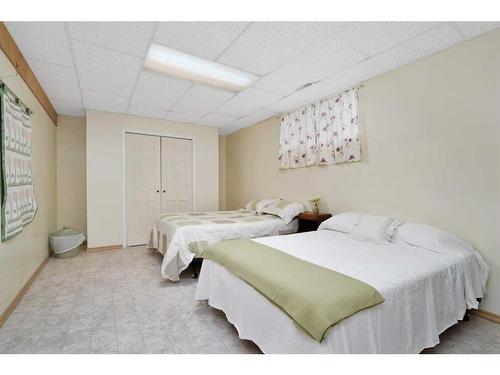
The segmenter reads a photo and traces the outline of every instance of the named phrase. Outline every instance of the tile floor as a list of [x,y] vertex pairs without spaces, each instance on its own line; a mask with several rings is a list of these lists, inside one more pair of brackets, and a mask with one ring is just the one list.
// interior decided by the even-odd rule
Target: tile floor
[[[210,307],[204,302],[193,301],[196,283],[187,271],[179,283],[164,282],[160,276],[161,256],[141,247],[127,249],[81,254],[74,258],[64,259],[51,259],[0,331],[0,353],[260,353],[259,349],[250,341],[240,340],[234,327],[227,322],[223,313]],[[500,325],[472,316],[471,321],[458,324],[444,333],[440,345],[424,352],[429,353],[500,353]]]

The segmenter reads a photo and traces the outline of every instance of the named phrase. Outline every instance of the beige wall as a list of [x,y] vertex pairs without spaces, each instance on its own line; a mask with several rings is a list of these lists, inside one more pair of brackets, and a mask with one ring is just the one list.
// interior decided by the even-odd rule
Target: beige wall
[[194,137],[194,151],[195,155],[194,164],[195,171],[194,192],[196,210],[215,210],[219,207],[218,136],[218,129],[214,127],[208,127],[140,117],[88,110],[87,115],[87,156],[87,221],[88,247],[110,246],[122,243],[122,145],[124,130],[152,131],[166,135]]
[[219,210],[226,210],[226,136],[219,136]]
[[[38,210],[32,223],[26,226],[21,234],[5,242],[0,244],[0,315],[13,300],[17,294],[48,255],[48,236],[56,227],[56,127],[34,96],[19,76],[2,79],[14,92],[34,113],[32,117],[32,161],[34,188],[38,206]],[[15,70],[4,54],[0,51],[0,77],[6,77],[15,75]]]
[[472,242],[484,256],[492,270],[488,288],[489,294],[481,308],[500,314],[500,308],[500,61],[500,30],[493,32],[367,81],[360,91],[360,115],[364,134],[363,161],[358,163],[323,167],[312,167],[293,170],[278,170],[277,158],[279,135],[279,120],[272,119],[226,136],[226,192],[228,209],[241,207],[250,199],[284,196],[289,199],[305,202],[312,195],[321,195],[323,211],[338,212],[350,210],[397,217],[428,223],[450,231]]
[[86,235],[86,153],[86,123],[85,118],[58,115],[57,140],[57,227],[69,226],[80,230]]

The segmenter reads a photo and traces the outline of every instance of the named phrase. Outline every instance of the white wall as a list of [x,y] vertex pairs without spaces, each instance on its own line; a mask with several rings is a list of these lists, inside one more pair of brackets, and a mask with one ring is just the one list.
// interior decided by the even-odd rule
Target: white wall
[[87,211],[86,202],[86,118],[58,115],[57,138],[57,227],[69,226],[82,231],[86,236],[86,213]]
[[15,75],[15,70],[2,51],[0,54],[0,77],[14,76],[10,78],[1,78],[14,92],[34,113],[32,117],[32,165],[34,189],[38,206],[38,210],[32,222],[26,226],[21,234],[0,244],[0,314],[2,314],[34,272],[48,256],[48,235],[56,229],[56,127],[45,111],[21,78]]
[[360,91],[360,121],[363,131],[362,162],[324,167],[312,167],[293,170],[279,170],[277,160],[280,126],[278,120],[272,119],[237,132],[226,137],[226,200],[228,209],[240,208],[251,199],[283,196],[289,199],[305,202],[315,194],[322,197],[322,210],[331,212],[356,211],[382,215],[392,215],[404,219],[428,223],[452,232],[470,241],[484,256],[492,271],[488,286],[489,294],[481,307],[500,315],[500,29],[367,81]]
[[194,194],[197,210],[217,210],[219,205],[218,140],[218,129],[214,127],[208,127],[140,117],[89,110],[87,116],[87,217],[88,247],[98,247],[122,244],[122,143],[124,129],[132,129],[157,132],[169,135],[194,137],[195,154],[194,165],[195,171]]
[[226,210],[226,151],[226,136],[219,136],[219,195],[219,210]]

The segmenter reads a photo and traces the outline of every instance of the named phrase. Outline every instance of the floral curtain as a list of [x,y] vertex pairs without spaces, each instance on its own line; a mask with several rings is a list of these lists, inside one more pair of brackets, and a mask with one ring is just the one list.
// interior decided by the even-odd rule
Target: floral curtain
[[361,160],[358,120],[358,89],[352,89],[345,92],[336,97],[323,99],[300,110],[285,114],[282,119],[281,124],[279,156],[280,168],[285,169],[316,165],[324,165]]

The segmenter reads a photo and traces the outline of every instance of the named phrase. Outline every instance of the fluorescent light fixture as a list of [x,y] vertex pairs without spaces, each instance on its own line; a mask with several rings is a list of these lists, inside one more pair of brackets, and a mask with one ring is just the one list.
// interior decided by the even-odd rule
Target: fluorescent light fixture
[[154,71],[184,79],[236,92],[248,87],[257,80],[258,76],[235,68],[202,58],[155,43],[152,43],[149,49],[145,63],[146,68]]

